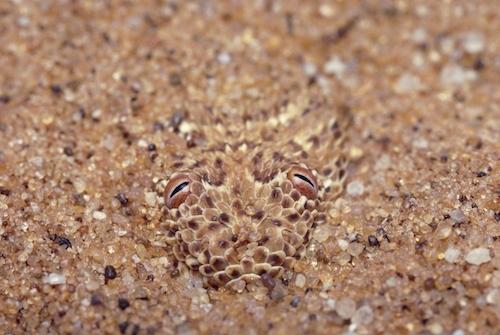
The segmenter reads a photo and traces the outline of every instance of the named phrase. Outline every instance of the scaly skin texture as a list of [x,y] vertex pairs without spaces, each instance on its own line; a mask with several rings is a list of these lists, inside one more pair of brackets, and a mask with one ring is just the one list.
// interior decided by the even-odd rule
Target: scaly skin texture
[[[206,285],[216,288],[235,284],[242,280],[246,282],[257,281],[266,274],[274,278],[280,278],[286,270],[293,270],[294,261],[303,256],[313,227],[326,221],[328,212],[336,198],[342,190],[347,162],[343,155],[342,144],[349,117],[320,97],[300,99],[263,119],[252,120],[239,115],[211,120],[207,118],[206,123],[180,122],[179,133],[185,139],[179,141],[179,146],[187,146],[169,153],[167,177],[158,184],[159,191],[165,193],[165,184],[181,175],[189,180],[189,195],[177,209],[165,206],[162,224],[173,254],[180,264],[202,275]],[[294,165],[304,168],[311,172],[317,181],[317,195],[310,199],[300,193],[286,175]],[[165,197],[167,202],[170,192]]]

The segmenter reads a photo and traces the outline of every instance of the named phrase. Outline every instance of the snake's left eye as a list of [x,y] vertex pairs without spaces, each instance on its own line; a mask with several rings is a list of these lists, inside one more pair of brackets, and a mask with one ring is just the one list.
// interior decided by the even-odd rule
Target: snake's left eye
[[303,195],[310,199],[314,199],[316,197],[318,190],[317,182],[315,177],[311,171],[305,168],[298,166],[293,166],[289,171],[287,175],[288,178],[292,183],[297,190]]
[[169,209],[178,207],[185,201],[187,197],[190,193],[190,183],[191,181],[187,175],[182,174],[172,177],[167,184],[165,191],[165,200],[166,204]]

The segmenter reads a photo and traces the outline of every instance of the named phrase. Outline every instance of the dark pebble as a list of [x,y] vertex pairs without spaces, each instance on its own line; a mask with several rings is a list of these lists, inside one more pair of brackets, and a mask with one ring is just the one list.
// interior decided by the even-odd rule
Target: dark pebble
[[291,301],[290,304],[292,307],[296,308],[299,304],[301,300],[299,296],[294,296]]
[[368,238],[368,240],[369,246],[374,247],[376,247],[380,245],[380,244],[377,238],[373,235],[369,235]]
[[433,278],[428,278],[424,281],[423,285],[425,290],[428,291],[429,291],[435,288],[435,282]]
[[104,275],[106,280],[112,280],[116,278],[117,277],[117,273],[115,268],[111,265],[107,265],[104,270]]
[[60,236],[56,234],[53,235],[49,238],[56,243],[61,246],[64,246],[65,249],[72,248],[72,244],[70,240],[67,238],[63,236]]
[[96,294],[93,294],[91,297],[91,305],[93,306],[97,306],[102,305],[102,301],[100,297]]
[[154,122],[153,126],[153,130],[156,131],[163,131],[165,127],[164,126],[161,122],[157,121],[155,122]]
[[183,122],[184,118],[184,113],[181,111],[177,111],[175,112],[174,112],[170,119],[170,126],[172,126],[175,131],[178,131],[178,129],[181,123]]
[[118,324],[119,330],[121,334],[125,334],[129,325],[129,323],[125,321],[126,322],[122,322]]
[[123,310],[127,309],[130,305],[129,301],[127,299],[123,298],[119,298],[118,301],[118,307],[122,310]]
[[473,65],[474,70],[479,71],[483,70],[485,66],[485,65],[484,61],[480,58],[476,59]]
[[496,212],[494,215],[496,221],[499,222],[500,222],[500,212]]
[[63,150],[64,154],[67,156],[73,156],[74,154],[73,149],[70,147],[65,147]]
[[124,193],[121,192],[116,195],[116,199],[119,201],[122,206],[126,206],[127,205],[129,201],[127,197],[126,197]]
[[181,84],[181,78],[179,74],[177,73],[171,73],[169,76],[169,81],[172,86],[177,86]]
[[476,176],[479,178],[481,178],[487,176],[487,173],[482,171],[478,172]]
[[85,200],[84,195],[79,193],[80,194],[74,194],[73,197],[74,202],[76,205],[84,207],[86,205],[86,201]]
[[11,192],[12,191],[4,187],[0,186],[0,194],[6,196],[10,196]]
[[61,86],[57,84],[53,84],[55,85],[51,85],[51,90],[53,94],[57,95],[61,95],[63,90]]
[[423,250],[427,243],[427,241],[420,241],[422,242],[417,242],[415,245],[415,249],[416,251],[420,251]]
[[132,335],[138,335],[140,330],[140,329],[139,325],[135,324],[134,325],[132,329],[131,334]]
[[11,99],[10,96],[6,95],[0,95],[0,102],[4,104],[5,104],[9,103]]
[[147,151],[155,151],[156,149],[156,145],[152,143],[150,144],[149,144],[147,149],[149,150]]

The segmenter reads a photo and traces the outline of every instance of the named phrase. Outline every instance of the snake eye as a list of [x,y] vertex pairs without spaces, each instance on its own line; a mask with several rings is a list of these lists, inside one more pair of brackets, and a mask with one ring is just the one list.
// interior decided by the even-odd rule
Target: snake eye
[[179,207],[185,200],[191,191],[189,186],[191,181],[188,176],[184,175],[177,175],[170,179],[166,186],[165,195],[166,206],[170,209]]
[[310,199],[315,198],[317,194],[318,188],[315,176],[313,175],[311,171],[305,168],[298,166],[293,166],[289,171],[287,176],[297,190],[303,195]]

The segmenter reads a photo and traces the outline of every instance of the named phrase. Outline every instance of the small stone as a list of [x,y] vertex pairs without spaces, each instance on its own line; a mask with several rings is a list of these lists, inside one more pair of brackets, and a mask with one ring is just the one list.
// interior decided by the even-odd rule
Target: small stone
[[326,4],[322,4],[321,6],[320,4],[319,11],[320,15],[326,18],[332,18],[335,12],[334,10],[330,5]]
[[490,291],[486,297],[486,302],[493,305],[500,306],[500,289],[494,289]]
[[222,52],[217,55],[217,61],[221,64],[225,65],[230,63],[232,59],[231,55],[229,53],[225,52]]
[[422,137],[419,137],[415,139],[412,144],[413,144],[414,147],[418,149],[427,149],[429,145],[427,140],[426,139]]
[[58,285],[65,284],[65,277],[63,274],[55,273],[50,273],[49,275],[43,278],[43,283],[49,284],[52,285]]
[[428,291],[432,290],[436,288],[435,285],[435,280],[433,278],[429,277],[424,281],[423,286],[426,291]]
[[105,281],[106,280],[112,280],[116,278],[117,277],[117,273],[115,267],[111,265],[107,265],[104,270]]
[[145,192],[145,200],[147,204],[151,207],[154,207],[156,204],[157,199],[156,194],[155,192]]
[[279,301],[281,300],[287,295],[288,291],[287,289],[280,280],[276,280],[275,283],[275,285],[271,292],[270,297],[271,299],[275,301]]
[[154,151],[156,151],[157,148],[155,144],[153,143],[149,143],[151,144],[148,144],[147,150],[151,152]]
[[477,77],[477,73],[474,71],[465,69],[459,65],[455,64],[448,64],[441,70],[440,77],[441,83],[446,86],[461,85],[469,81],[474,81]]
[[366,305],[361,307],[354,313],[354,314],[352,318],[352,323],[358,325],[365,325],[370,324],[373,320],[373,312],[370,306]]
[[65,147],[64,146],[63,151],[66,156],[73,156],[74,154],[74,152],[72,148],[70,147]]
[[463,42],[463,47],[465,51],[471,54],[476,54],[481,53],[484,49],[485,44],[484,37],[480,34],[476,32],[470,32],[464,36]]
[[439,226],[436,232],[436,237],[441,240],[445,239],[449,237],[452,231],[452,228],[450,224],[445,222],[445,223],[439,225]]
[[385,154],[383,154],[375,163],[374,169],[380,171],[387,170],[391,165],[391,159],[389,155]]
[[325,302],[325,308],[324,306],[325,311],[334,311],[335,309],[336,301],[334,299],[330,298],[328,298]]
[[342,319],[346,320],[351,318],[355,312],[356,310],[356,304],[354,300],[350,298],[343,298],[336,302],[335,307],[337,313]]
[[389,287],[395,287],[399,285],[400,281],[397,277],[393,276],[391,276],[385,281],[385,285],[387,285]]
[[347,68],[345,64],[339,57],[336,56],[331,58],[324,64],[323,70],[326,74],[330,75],[334,75],[338,77],[342,76],[345,72]]
[[83,193],[85,191],[86,187],[86,182],[81,179],[75,179],[73,182],[73,186],[74,186],[77,193]]
[[344,251],[349,247],[349,242],[343,239],[338,239],[337,242],[339,246],[340,249]]
[[368,238],[368,242],[369,246],[374,247],[376,247],[380,245],[380,243],[376,237],[377,236],[371,235],[369,235]]
[[181,76],[177,73],[171,73],[169,76],[169,81],[172,86],[177,86],[181,84],[182,83]]
[[115,196],[118,201],[119,201],[122,206],[126,206],[127,205],[129,201],[127,197],[126,197],[124,193],[121,192],[119,193]]
[[364,249],[364,245],[360,243],[356,242],[352,242],[354,243],[350,243],[347,249],[347,251],[350,255],[354,257],[358,257],[363,251]]
[[450,212],[450,219],[456,224],[464,223],[466,220],[466,218],[462,210],[460,209],[455,209]]
[[99,119],[102,115],[102,111],[101,109],[98,109],[94,110],[91,114],[91,118],[94,120],[99,120]]
[[295,283],[295,287],[296,286],[300,288],[302,288],[304,287],[306,282],[306,277],[302,274],[300,273],[296,275]]
[[438,323],[433,323],[429,325],[429,330],[432,334],[437,335],[441,334],[443,331],[443,327]]
[[99,294],[92,294],[90,303],[91,303],[92,306],[97,306],[102,305],[102,300]]
[[301,300],[302,299],[298,296],[294,296],[291,301],[290,304],[293,308],[296,308],[299,304]]
[[422,45],[425,44],[428,37],[426,30],[422,28],[418,28],[414,30],[411,36],[411,40],[418,45]]
[[122,310],[123,310],[127,309],[130,305],[129,301],[127,299],[123,298],[119,298],[118,301],[118,307]]
[[500,270],[497,270],[493,272],[493,277],[491,283],[493,287],[497,287],[500,288]]
[[359,196],[363,194],[364,192],[364,186],[362,182],[356,180],[351,182],[347,185],[347,193],[352,196]]
[[121,334],[125,334],[128,328],[129,324],[127,321],[125,321],[118,324],[118,326],[119,330]]
[[87,290],[92,291],[93,291],[97,290],[100,286],[99,282],[95,280],[90,280],[86,282],[86,286]]
[[309,77],[313,77],[315,76],[317,72],[317,68],[315,64],[313,63],[307,62],[302,65],[305,75]]
[[403,73],[396,82],[394,88],[397,93],[402,94],[417,92],[422,90],[423,86],[419,78],[415,76],[408,73]]
[[104,212],[100,211],[94,211],[93,214],[93,218],[97,220],[101,220],[99,221],[105,220],[107,216],[106,215]]
[[40,168],[41,167],[42,167],[44,161],[43,157],[37,156],[35,157],[34,157],[30,160],[32,164],[33,163],[36,166]]
[[454,331],[453,331],[452,335],[465,335],[465,332],[463,330],[459,329],[458,329]]
[[0,195],[3,195],[9,197],[12,192],[11,190],[2,186],[0,186]]
[[322,225],[320,226],[314,230],[313,237],[315,240],[321,243],[324,242],[330,237],[331,233],[330,226],[328,225]]
[[450,263],[455,263],[457,262],[460,255],[460,251],[459,250],[452,247],[450,247],[445,251],[444,256],[445,260]]
[[465,260],[469,263],[474,265],[478,265],[489,262],[491,258],[489,251],[487,248],[480,247],[469,251],[465,257]]
[[349,155],[352,160],[356,160],[360,159],[363,155],[364,153],[362,149],[358,147],[354,147],[350,149],[349,154]]

